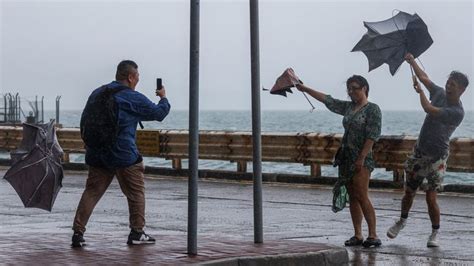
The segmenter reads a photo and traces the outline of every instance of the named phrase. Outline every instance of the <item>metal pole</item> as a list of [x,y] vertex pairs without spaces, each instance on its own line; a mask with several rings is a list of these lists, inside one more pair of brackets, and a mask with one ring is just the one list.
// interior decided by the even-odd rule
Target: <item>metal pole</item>
[[60,100],[61,96],[57,96],[56,99],[56,124],[57,124],[61,123],[59,121],[60,103]]
[[12,96],[12,107],[13,105],[12,112],[12,119],[16,125],[16,112],[17,104],[16,95],[14,96]]
[[35,122],[33,123],[37,124],[39,120],[38,104],[38,96],[35,96]]
[[11,107],[12,109],[11,94],[9,93],[7,94],[8,102],[8,107],[7,122],[8,120],[10,123],[10,118],[11,120],[10,115],[12,110]]
[[18,92],[15,96],[15,121],[19,121],[21,124],[20,117],[20,108],[19,101],[20,103],[19,94]]
[[189,255],[197,255],[197,234],[198,200],[198,171],[199,125],[199,41],[199,18],[200,0],[190,0],[190,62],[189,91],[190,95],[189,114],[189,168],[188,191],[188,244],[187,249]]
[[10,110],[11,110],[9,115],[10,117],[10,122],[14,124],[16,124],[14,117],[14,110],[15,106],[14,99],[13,95],[10,95]]
[[5,103],[4,108],[4,121],[6,124],[7,120],[7,94],[5,94],[4,97],[4,105]]
[[21,115],[22,113],[24,117],[24,114],[21,107],[21,96],[19,99],[19,106],[18,111],[19,109],[19,113],[18,117],[20,122],[21,122]]
[[41,101],[41,123],[44,123],[44,96],[42,96]]
[[254,243],[263,243],[263,225],[262,202],[262,181],[261,158],[261,129],[260,106],[260,77],[259,54],[259,23],[258,0],[250,0],[250,20],[251,42],[251,73],[252,95],[252,129],[253,151],[253,177],[254,199]]

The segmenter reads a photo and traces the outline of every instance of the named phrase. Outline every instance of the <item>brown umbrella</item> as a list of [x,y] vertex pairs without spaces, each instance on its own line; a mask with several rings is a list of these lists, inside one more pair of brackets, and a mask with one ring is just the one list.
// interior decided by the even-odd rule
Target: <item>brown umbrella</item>
[[[275,83],[270,91],[271,94],[275,94],[287,97],[287,93],[293,93],[291,89],[294,87],[299,84],[303,84],[303,83],[297,76],[292,68],[287,68],[277,79]],[[312,104],[304,92],[303,94],[312,107],[311,111],[315,109],[315,108]]]
[[11,153],[12,162],[12,166],[6,173],[4,177],[12,186],[20,197],[25,207],[34,207],[46,210],[51,211],[54,202],[59,191],[62,186],[63,170],[61,164],[61,160],[63,152],[57,140],[54,124],[54,120],[49,123],[39,125],[23,124],[23,139],[18,149]]

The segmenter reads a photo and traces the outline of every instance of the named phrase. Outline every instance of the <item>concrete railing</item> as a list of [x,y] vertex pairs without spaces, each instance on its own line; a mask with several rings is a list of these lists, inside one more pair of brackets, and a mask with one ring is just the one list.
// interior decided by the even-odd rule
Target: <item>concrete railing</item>
[[[333,157],[341,142],[342,134],[306,133],[262,133],[262,161],[274,162],[299,163],[311,166],[311,175],[316,177],[321,175],[321,165],[328,165],[332,164]],[[220,160],[236,162],[238,171],[245,172],[247,163],[252,161],[252,137],[250,132],[208,131],[200,131],[199,159]],[[164,158],[172,161],[173,168],[181,169],[181,159],[188,158],[188,131],[182,130],[138,130],[137,135],[138,148],[143,156]],[[399,181],[403,176],[403,169],[404,161],[411,152],[416,140],[414,136],[382,136],[374,147],[374,156],[378,166],[394,172],[394,181]],[[450,141],[450,156],[448,162],[448,171],[459,172],[474,172],[474,140],[467,138],[457,138]],[[80,137],[79,130],[74,128],[63,128],[57,130],[58,140],[66,154],[65,158],[68,162],[68,153],[84,153],[84,145]],[[15,149],[22,139],[22,127],[0,127],[0,149],[9,151]]]

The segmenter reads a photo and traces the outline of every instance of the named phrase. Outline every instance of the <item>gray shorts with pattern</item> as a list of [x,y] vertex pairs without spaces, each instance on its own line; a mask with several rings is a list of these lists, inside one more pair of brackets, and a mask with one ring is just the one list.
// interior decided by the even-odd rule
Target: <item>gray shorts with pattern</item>
[[446,164],[448,155],[443,156],[442,158],[436,159],[432,157],[424,155],[417,151],[415,151],[407,160],[405,163],[405,168],[406,176],[405,185],[414,191],[415,191],[419,188],[425,191],[442,191],[443,187],[442,183],[446,170]]

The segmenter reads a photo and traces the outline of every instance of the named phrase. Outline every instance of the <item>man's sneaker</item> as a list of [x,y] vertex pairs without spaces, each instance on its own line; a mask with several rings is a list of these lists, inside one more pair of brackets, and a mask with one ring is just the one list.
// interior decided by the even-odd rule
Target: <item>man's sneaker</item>
[[387,234],[388,237],[393,239],[394,238],[398,235],[401,230],[405,227],[406,223],[406,219],[400,219],[392,226],[388,229]]
[[72,242],[71,246],[74,247],[83,247],[85,245],[85,241],[81,232],[74,232],[73,236],[72,237]]
[[439,247],[439,242],[438,244],[437,238],[438,230],[433,230],[431,234],[428,239],[427,246],[428,247]]
[[128,238],[127,244],[130,245],[150,244],[155,244],[155,239],[152,237],[143,232],[138,232],[134,230],[131,230],[131,231]]

